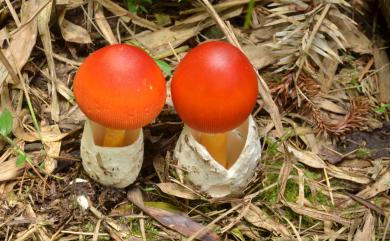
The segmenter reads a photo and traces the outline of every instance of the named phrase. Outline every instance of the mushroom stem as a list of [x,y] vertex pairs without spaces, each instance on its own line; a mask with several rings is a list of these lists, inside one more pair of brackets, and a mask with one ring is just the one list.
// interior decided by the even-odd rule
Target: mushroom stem
[[103,144],[103,146],[108,147],[120,147],[130,145],[136,141],[139,135],[140,131],[140,129],[130,130],[124,130],[108,128],[105,128]]
[[104,134],[103,146],[108,147],[118,147],[123,146],[126,132],[126,130],[120,130],[116,129],[106,128]]
[[211,156],[224,167],[227,169],[229,168],[228,158],[227,147],[228,132],[224,132],[226,133],[211,134],[207,133],[201,133],[199,140],[200,143],[204,146],[205,146]]

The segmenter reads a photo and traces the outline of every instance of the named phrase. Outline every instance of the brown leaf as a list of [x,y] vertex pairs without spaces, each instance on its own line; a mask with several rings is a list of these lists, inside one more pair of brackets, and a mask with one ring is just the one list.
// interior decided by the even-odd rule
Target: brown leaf
[[[175,48],[189,39],[195,36],[202,30],[215,24],[212,19],[207,19],[207,14],[203,19],[199,20],[200,22],[181,24],[172,26],[168,28],[164,28],[150,33],[134,37],[141,45],[149,50],[156,56],[160,55],[168,51],[172,53],[171,46]],[[224,19],[227,19],[238,16],[242,13],[242,9],[232,9],[234,10],[229,10],[220,17]],[[189,17],[190,20],[196,17]]]
[[64,18],[65,16],[66,10],[64,9],[59,15],[58,21],[62,36],[67,41],[82,44],[92,43],[91,37],[90,36],[87,30],[69,21]]
[[[377,74],[378,78],[378,86],[380,101],[384,103],[390,103],[390,66],[389,64],[390,62],[386,52],[386,49],[380,47],[382,47],[383,46],[378,46],[374,49],[373,53],[374,57],[375,67],[378,72]],[[380,43],[378,43],[378,45],[383,45]]]
[[351,225],[351,221],[347,219],[340,217],[338,214],[330,212],[331,211],[326,212],[306,207],[299,206],[298,204],[292,203],[285,200],[282,200],[283,203],[289,207],[295,212],[301,215],[307,216],[312,218],[314,219],[326,221],[336,222],[341,224],[347,226]]
[[[16,30],[13,35],[9,46],[5,52],[7,58],[11,65],[20,70],[24,66],[28,60],[30,56],[32,50],[35,45],[36,41],[37,33],[37,22],[35,18],[31,19],[34,15],[38,8],[38,4],[36,0],[31,0],[29,1],[23,1],[21,9],[21,27]],[[0,64],[0,87],[8,75],[8,72],[2,64]]]
[[127,195],[128,199],[150,216],[166,227],[176,231],[186,236],[190,236],[200,231],[201,230],[205,230],[196,238],[203,241],[216,241],[220,240],[218,236],[213,232],[206,229],[203,225],[196,222],[191,219],[183,214],[177,213],[173,213],[169,211],[151,207],[146,207],[143,202],[142,195],[141,191],[137,188],[133,188],[135,189],[130,190]]
[[[55,169],[57,166],[57,161],[52,157],[56,157],[59,156],[61,148],[61,140],[55,140],[53,141],[44,141],[44,142],[46,146],[47,155],[45,159],[45,169],[47,173],[52,173]],[[60,135],[62,134],[57,124],[52,126],[46,126],[41,129],[42,133],[50,133],[53,135]]]
[[278,182],[278,190],[279,188],[278,197],[278,202],[283,195],[284,195],[287,184],[288,178],[292,169],[292,165],[291,156],[286,152],[284,159],[285,159],[279,173]]
[[181,198],[193,200],[196,199],[200,199],[201,197],[197,195],[193,192],[186,188],[176,183],[158,183],[157,186],[165,193],[169,195],[175,196]]
[[326,146],[324,144],[318,152],[318,155],[323,159],[328,161],[333,164],[336,164],[340,162],[343,158],[343,156],[342,155],[337,153],[336,151],[332,151],[333,149],[334,148],[330,146]]
[[[373,197],[382,192],[384,192],[390,189],[390,169],[387,169],[384,174],[380,176],[378,180],[373,184],[370,186],[368,186],[364,189],[358,193],[357,192],[356,196],[364,199],[368,199]],[[351,204],[352,200],[349,201],[343,204],[343,208]]]
[[256,69],[260,69],[265,67],[271,64],[277,60],[277,58],[270,47],[262,45],[247,45],[242,47],[243,50],[250,61]]
[[2,163],[0,163],[0,182],[9,180],[14,178],[18,176],[24,168],[24,166],[18,167],[16,165],[16,158],[12,158]]
[[244,218],[253,225],[257,227],[265,229],[276,234],[289,237],[290,236],[291,236],[286,227],[277,221],[275,220],[264,212],[258,207],[251,203],[249,209],[245,215]]
[[367,184],[371,182],[372,181],[369,177],[359,174],[347,171],[344,170],[338,167],[331,164],[329,164],[327,170],[329,175],[340,179],[347,180],[358,183],[363,184]]
[[314,153],[309,151],[299,150],[290,145],[287,145],[287,148],[290,153],[297,158],[298,161],[304,164],[313,168],[326,168],[326,164],[319,156]]
[[372,44],[370,40],[360,31],[352,20],[344,14],[335,8],[329,11],[329,19],[337,26],[344,37],[346,41],[345,48],[350,49],[355,52],[363,54],[371,54],[372,50]]
[[370,210],[364,219],[365,221],[363,228],[361,230],[357,230],[354,237],[353,241],[365,241],[376,240],[375,237],[375,217],[371,214]]
[[105,18],[103,10],[101,6],[99,5],[95,13],[95,20],[97,25],[101,31],[103,36],[108,43],[112,45],[118,43],[118,42],[112,31],[110,26],[108,23],[106,18]]
[[[49,26],[50,18],[52,11],[52,3],[49,3],[40,13],[38,16],[38,29],[43,46],[47,61],[51,78],[51,88],[48,93],[51,93],[51,116],[54,121],[58,123],[59,119],[60,109],[58,101],[57,90],[55,81],[56,77],[55,65],[53,55],[53,51],[52,47],[50,31]],[[39,0],[40,4],[44,4],[45,0]]]
[[115,15],[121,17],[123,21],[128,22],[133,19],[133,23],[142,27],[144,27],[154,31],[155,31],[161,28],[160,27],[154,23],[148,20],[142,18],[130,12],[113,2],[109,0],[95,0],[99,3],[104,7]]

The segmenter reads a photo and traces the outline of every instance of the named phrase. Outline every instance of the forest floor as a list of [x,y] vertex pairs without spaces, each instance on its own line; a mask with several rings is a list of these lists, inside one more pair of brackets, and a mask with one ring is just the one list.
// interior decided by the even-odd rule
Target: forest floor
[[[0,9],[0,174],[0,240],[195,240],[390,240],[390,114],[390,68],[388,55],[389,33],[376,1],[342,0],[253,1],[245,0],[206,1],[176,1],[129,0],[125,2],[106,0],[14,0],[3,0]],[[136,182],[126,189],[116,189],[102,186],[90,179],[82,168],[80,156],[80,141],[85,117],[75,102],[72,89],[74,75],[85,58],[94,51],[109,44],[126,43],[142,47],[157,61],[164,72],[168,84],[176,65],[190,49],[209,39],[221,39],[239,46],[259,72],[259,97],[253,115],[258,126],[263,148],[260,165],[255,176],[241,197],[213,199],[197,191],[178,174],[172,152],[183,126],[169,100],[156,121],[144,128],[145,142],[144,164]]]

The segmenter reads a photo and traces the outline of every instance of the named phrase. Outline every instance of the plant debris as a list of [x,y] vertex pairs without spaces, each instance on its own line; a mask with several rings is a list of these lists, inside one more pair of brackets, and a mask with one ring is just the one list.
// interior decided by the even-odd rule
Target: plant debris
[[[388,16],[380,13],[388,8],[388,1],[368,1],[336,0],[331,1],[297,0],[264,1],[250,0],[211,1],[143,0],[50,1],[40,0],[12,1],[6,0],[1,4],[0,16],[0,240],[11,240],[194,240],[390,240],[390,210],[389,119],[390,115],[389,68],[389,47]],[[80,159],[80,139],[85,118],[75,102],[72,89],[74,74],[88,54],[106,45],[120,43],[135,45],[147,51],[164,71],[169,90],[171,73],[186,53],[200,43],[211,39],[228,41],[243,50],[258,71],[259,97],[253,114],[263,146],[261,164],[240,197],[213,199],[187,185],[172,153],[183,125],[172,107],[168,89],[167,104],[157,119],[144,128],[145,142],[144,164],[136,182],[126,189],[116,189],[102,186],[91,180],[83,170]]]

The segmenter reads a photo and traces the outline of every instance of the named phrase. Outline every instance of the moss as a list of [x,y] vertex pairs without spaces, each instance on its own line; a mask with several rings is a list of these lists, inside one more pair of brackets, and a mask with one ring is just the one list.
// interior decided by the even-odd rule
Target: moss
[[329,207],[333,206],[332,205],[330,201],[329,197],[320,192],[316,192],[315,195],[309,194],[311,195],[307,195],[307,199],[312,203],[315,205],[321,205]]
[[154,225],[152,221],[149,221],[145,223],[145,231],[147,238],[147,240],[156,240],[158,236],[159,231],[157,227]]
[[292,202],[296,202],[299,192],[299,186],[296,182],[292,180],[288,180],[286,186],[285,193],[285,197],[287,201]]
[[319,172],[311,171],[306,169],[304,172],[304,176],[309,179],[313,180],[317,180],[321,178],[321,174]]
[[86,222],[82,224],[81,229],[84,232],[94,232],[95,226],[95,224],[90,221],[86,221]]
[[371,154],[371,150],[367,148],[358,148],[356,151],[356,157],[360,159],[364,159],[370,156]]

